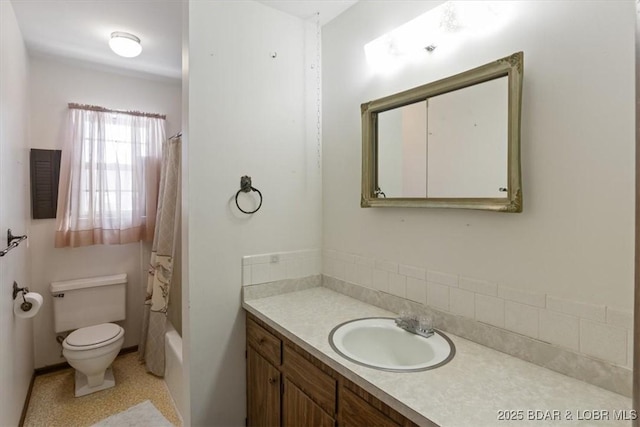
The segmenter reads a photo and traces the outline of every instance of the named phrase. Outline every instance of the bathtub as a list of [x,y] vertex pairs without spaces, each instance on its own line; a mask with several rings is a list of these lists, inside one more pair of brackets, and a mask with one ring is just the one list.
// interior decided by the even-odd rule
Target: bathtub
[[167,330],[165,336],[165,381],[169,391],[174,401],[177,410],[181,419],[183,419],[184,408],[183,369],[182,363],[183,359],[182,354],[182,338],[171,323],[167,321]]

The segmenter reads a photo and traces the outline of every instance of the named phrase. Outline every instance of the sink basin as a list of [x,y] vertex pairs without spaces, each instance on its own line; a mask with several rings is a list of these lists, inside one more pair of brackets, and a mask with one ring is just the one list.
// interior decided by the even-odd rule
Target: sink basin
[[331,332],[329,338],[330,345],[338,354],[355,363],[380,370],[399,372],[412,372],[433,369],[443,365],[450,361],[455,356],[455,347],[451,340],[442,333],[436,330],[433,336],[427,338],[408,332],[396,326],[394,318],[386,318],[376,317],[357,319],[343,323],[335,327]]

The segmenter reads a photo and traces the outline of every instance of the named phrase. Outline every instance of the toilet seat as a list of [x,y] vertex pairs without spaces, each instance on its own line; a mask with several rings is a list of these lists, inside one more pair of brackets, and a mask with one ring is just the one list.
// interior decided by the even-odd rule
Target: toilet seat
[[81,328],[69,334],[62,344],[65,349],[78,351],[89,350],[106,346],[120,339],[124,334],[124,329],[118,325],[113,323],[105,323],[97,325]]

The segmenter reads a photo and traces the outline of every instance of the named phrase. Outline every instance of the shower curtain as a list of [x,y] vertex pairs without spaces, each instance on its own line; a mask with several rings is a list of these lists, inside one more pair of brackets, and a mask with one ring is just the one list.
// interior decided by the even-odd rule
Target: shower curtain
[[165,362],[165,349],[164,345],[169,299],[169,294],[172,278],[176,236],[179,231],[180,203],[179,199],[181,152],[181,136],[170,139],[164,143],[155,230],[148,273],[141,339],[139,350],[140,360],[145,360],[147,371],[158,376],[164,376]]

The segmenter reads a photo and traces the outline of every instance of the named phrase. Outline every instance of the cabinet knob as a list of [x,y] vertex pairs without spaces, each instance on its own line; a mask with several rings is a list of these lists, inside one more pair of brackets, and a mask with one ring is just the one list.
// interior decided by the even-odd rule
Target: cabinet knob
[[264,344],[266,340],[265,337],[261,337],[258,342],[260,345]]
[[269,377],[268,380],[269,384],[275,384],[277,381],[277,379],[273,377]]

